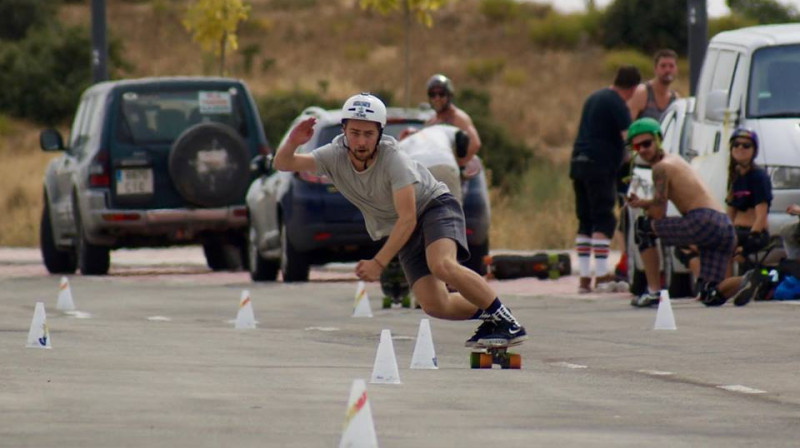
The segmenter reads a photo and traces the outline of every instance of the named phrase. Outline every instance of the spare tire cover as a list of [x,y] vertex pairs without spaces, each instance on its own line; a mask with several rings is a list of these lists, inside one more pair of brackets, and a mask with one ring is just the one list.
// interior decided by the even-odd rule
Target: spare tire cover
[[178,192],[188,201],[197,205],[207,207],[218,207],[241,202],[249,183],[249,152],[245,142],[233,128],[219,123],[201,123],[186,129],[173,143],[169,157],[169,174]]

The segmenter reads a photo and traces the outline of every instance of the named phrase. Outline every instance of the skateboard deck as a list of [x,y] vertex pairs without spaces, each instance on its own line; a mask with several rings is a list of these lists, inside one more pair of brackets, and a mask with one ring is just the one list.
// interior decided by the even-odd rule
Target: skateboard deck
[[394,304],[399,304],[404,308],[411,308],[410,289],[406,278],[398,259],[394,258],[381,273],[380,280],[381,289],[384,295],[382,306],[384,309],[388,309]]
[[487,256],[485,261],[488,275],[497,279],[510,279],[526,277],[535,277],[541,279],[557,279],[571,274],[571,261],[568,253],[542,253],[531,255],[501,255]]
[[470,359],[470,367],[473,369],[491,369],[493,365],[500,365],[502,369],[521,369],[522,361],[521,355],[514,353],[508,352],[508,346],[491,346],[487,347],[475,347],[471,348]]

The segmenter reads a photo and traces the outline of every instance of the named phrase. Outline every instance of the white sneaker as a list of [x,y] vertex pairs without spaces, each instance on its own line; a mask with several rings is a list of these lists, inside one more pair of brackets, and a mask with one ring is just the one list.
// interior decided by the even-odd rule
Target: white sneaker
[[616,286],[616,282],[612,281],[597,283],[595,287],[595,292],[602,293],[612,293],[617,292]]
[[624,281],[616,281],[615,284],[615,291],[618,292],[630,292],[630,286],[628,282]]

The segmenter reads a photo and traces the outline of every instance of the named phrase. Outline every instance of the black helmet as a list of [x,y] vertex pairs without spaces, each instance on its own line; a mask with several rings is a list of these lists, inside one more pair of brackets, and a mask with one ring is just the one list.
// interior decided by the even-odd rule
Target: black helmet
[[426,90],[429,94],[433,88],[440,88],[444,90],[448,95],[448,96],[452,97],[454,93],[453,85],[449,78],[441,74],[434,74],[428,81],[426,86]]

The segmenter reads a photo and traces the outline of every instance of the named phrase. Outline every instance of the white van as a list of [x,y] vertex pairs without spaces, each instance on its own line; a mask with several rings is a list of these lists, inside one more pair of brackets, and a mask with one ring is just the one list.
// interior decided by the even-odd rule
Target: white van
[[720,33],[712,38],[708,47],[696,92],[696,104],[690,128],[686,153],[722,206],[726,194],[729,158],[728,139],[736,126],[745,126],[757,132],[760,142],[756,162],[767,169],[771,179],[774,197],[768,219],[771,234],[776,235],[783,224],[797,219],[785,214],[786,207],[793,203],[800,203],[800,23],[751,27]]

